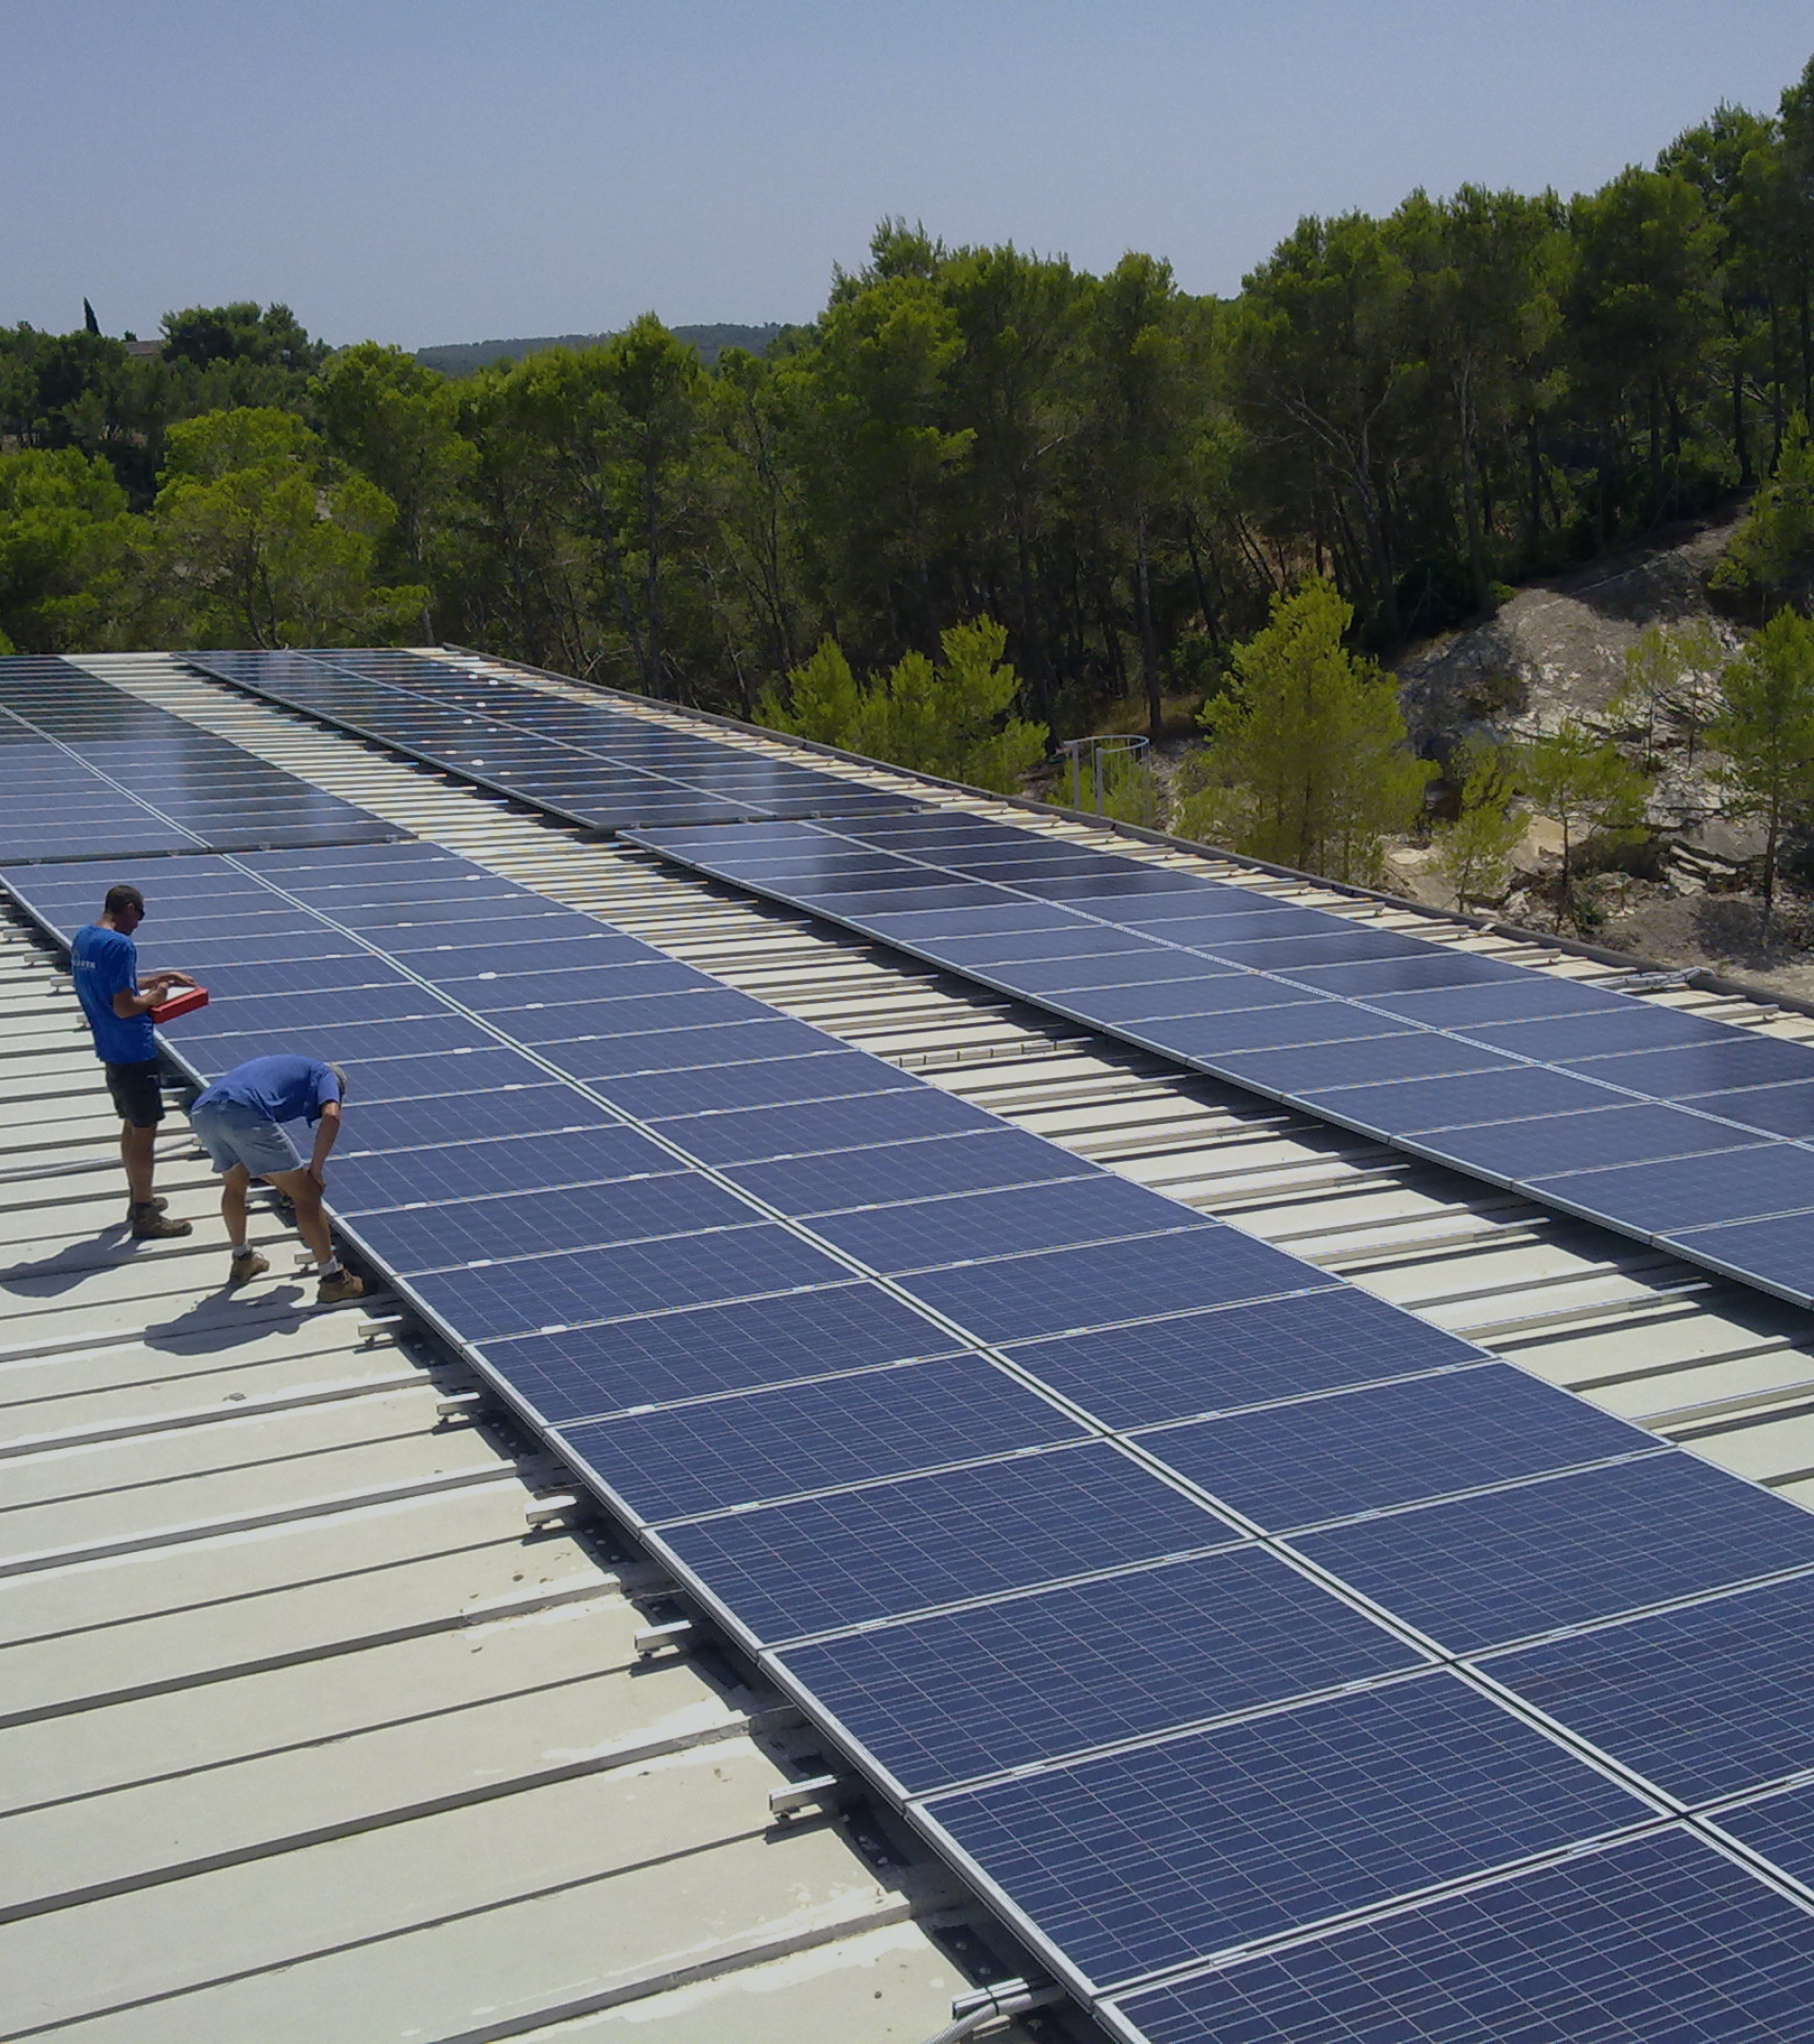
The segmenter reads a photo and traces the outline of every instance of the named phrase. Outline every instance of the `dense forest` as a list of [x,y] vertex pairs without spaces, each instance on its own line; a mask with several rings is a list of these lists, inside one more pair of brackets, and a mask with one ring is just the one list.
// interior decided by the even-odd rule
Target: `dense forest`
[[1241,683],[1235,651],[1308,576],[1336,593],[1350,650],[1385,657],[1410,638],[1485,613],[1515,584],[1757,489],[1776,474],[1814,400],[1814,61],[1769,116],[1728,106],[1591,195],[1415,192],[1387,217],[1305,218],[1228,301],[1181,292],[1163,260],[1131,253],[1103,277],[1011,247],[949,248],[917,225],[883,223],[860,271],[835,271],[824,312],[756,353],[727,349],[711,367],[651,315],[599,347],[550,349],[450,379],[403,351],[368,343],[328,350],[282,305],[197,308],[166,315],[159,344],[0,328],[0,641],[23,650],[449,639],[703,707],[787,717],[794,674],[830,639],[853,676],[943,671],[955,627],[993,620],[1005,650],[976,672],[1011,675],[1018,727],[1064,734],[1178,715]]

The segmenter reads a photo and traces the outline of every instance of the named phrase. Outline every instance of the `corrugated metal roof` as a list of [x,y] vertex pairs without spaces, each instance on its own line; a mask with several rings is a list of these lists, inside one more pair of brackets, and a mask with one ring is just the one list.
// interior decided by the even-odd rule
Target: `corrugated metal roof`
[[[554,897],[596,911],[659,947],[1048,1137],[1287,1248],[1537,1372],[1683,1442],[1698,1455],[1814,1505],[1814,1363],[1808,1358],[1814,1326],[1807,1314],[1651,1250],[964,985],[817,923],[679,873],[627,848],[585,840],[307,722],[248,700],[156,655],[99,657],[85,665],[342,795]],[[174,1506],[189,1480],[214,1480],[230,1498],[235,1484],[262,1492],[268,1460],[276,1486],[304,1481],[334,1467],[335,1422],[380,1430],[344,1444],[349,1452],[402,1443],[398,1470],[420,1456],[427,1439],[432,1461],[457,1439],[491,1457],[489,1476],[456,1457],[426,1473],[437,1489],[428,1498],[334,1507],[318,1523],[171,1541],[162,1520],[150,1554],[322,1538],[350,1514],[384,1524],[396,1558],[374,1570],[346,1571],[341,1601],[355,1630],[365,1625],[364,1600],[422,1572],[439,1586],[461,1572],[447,1560],[438,1524],[415,1514],[475,1510],[507,1490],[517,1517],[508,1537],[495,1528],[474,1547],[539,1552],[521,1532],[522,1479],[493,1446],[425,1424],[435,1393],[420,1381],[424,1358],[380,1350],[368,1353],[345,1337],[380,1383],[342,1389],[341,1373],[358,1383],[360,1371],[332,1347],[317,1359],[310,1341],[330,1341],[336,1324],[344,1330],[369,1316],[291,1314],[299,1333],[248,1332],[243,1364],[237,1347],[185,1357],[180,1371],[145,1355],[138,1278],[94,1278],[71,1328],[89,1325],[90,1312],[107,1328],[126,1377],[110,1375],[111,1362],[67,1409],[83,1427],[123,1427],[121,1445],[157,1460],[164,1433],[177,1439],[182,1425],[163,1426],[152,1440],[146,1413],[182,1417],[192,1380],[207,1393],[197,1406],[230,1395],[219,1388],[231,1380],[247,1397],[279,1401],[267,1421],[240,1436],[249,1452],[226,1469],[135,1475],[123,1459],[115,1475],[95,1464],[74,1497],[98,1500],[101,1524],[142,1507],[129,1500],[162,1490]],[[932,2031],[957,1980],[909,1918],[915,1907],[935,1909],[944,1897],[902,1896],[823,1828],[814,1832],[826,1856],[807,1877],[827,1883],[817,1945],[798,1959],[728,1961],[722,1980],[626,2002],[562,2035],[661,2012],[673,2026],[655,2035],[760,2037],[908,2035]],[[591,1592],[572,1586],[573,1605],[499,1618],[496,1637],[580,1642],[579,1627],[618,1659],[606,1673],[573,1673],[580,1691],[628,1689],[660,1679],[686,1681],[690,1710],[713,1713],[706,1744],[661,1756],[646,1835],[659,1837],[665,1850],[696,1854],[728,1879],[772,1883],[770,1850],[794,1851],[799,1836],[751,1846],[729,1807],[747,1814],[745,1782],[775,1780],[798,1755],[777,1734],[765,1745],[745,1721],[773,1701],[727,1687],[710,1657],[666,1657],[634,1679],[623,1671],[622,1632],[635,1623],[629,1594],[647,1581],[608,1558],[605,1569],[567,1534],[544,1536],[561,1566],[594,1570]],[[642,1868],[600,1871],[611,1818],[605,1782],[625,1783],[627,1765],[595,1765],[583,1784],[515,1787],[482,1806],[495,1815],[536,1806],[544,1824],[558,1797],[585,1795],[580,1871],[557,1850],[547,1889],[477,1904],[471,1917],[450,1910],[447,1922],[505,1923],[517,1936],[560,1950],[561,1930],[610,1893],[608,1883],[639,1880]],[[1412,923],[1429,935],[1572,977],[1600,979],[1620,968],[1458,922],[1434,926],[1394,904],[1167,845],[1153,844],[1138,853],[1169,864],[1198,867],[1274,894],[1290,894],[1383,925]],[[549,1703],[540,1685],[514,1675],[436,1715],[430,1747],[459,1746],[464,1723],[484,1727],[509,1752]],[[341,1577],[259,1576],[265,1586],[184,1606],[192,1638],[204,1637],[214,1604],[236,1612],[241,1600],[272,1614],[294,1609],[304,1631]],[[1078,840],[1139,850],[1090,825],[1038,815],[958,791],[944,793],[883,770],[851,767],[879,785],[1017,821]],[[491,1948],[438,1930],[385,1928],[382,1906],[362,1934],[371,1966],[407,1951],[460,1953],[470,1967],[492,1965]],[[1730,1022],[1737,1028],[1806,1038],[1807,1019],[1718,993],[1675,989],[1651,996]],[[166,1772],[207,1777],[209,1789],[272,1756],[243,1752],[211,1717],[191,1734],[187,1765]],[[94,1862],[125,1864],[138,1778],[94,1792]],[[320,1698],[340,1695],[341,1656],[419,1649],[417,1641],[306,1648],[296,1658],[298,1670],[313,1670]],[[94,1147],[112,1131],[107,1116],[68,1099],[73,1140]],[[192,1678],[214,1696],[259,1694],[239,1689],[266,1677],[235,1669]],[[32,1253],[54,1256],[64,1238],[78,1244],[93,1217],[67,1213],[68,1228],[31,1239]],[[400,1735],[362,1723],[316,1734],[381,1755],[384,1746],[357,1742]],[[391,2035],[384,2029],[247,2029],[219,2035]],[[408,1692],[415,1710],[398,1712],[397,1724],[411,1725],[436,1708],[427,1700],[437,1673]],[[407,1834],[482,1808],[377,1822]],[[130,1908],[135,1886],[114,1900],[77,1904],[61,1914],[78,1921],[92,1909]],[[194,2016],[214,1987],[190,1984],[171,1990]],[[424,1636],[444,1650],[456,1617],[424,1621]],[[291,1447],[292,1428],[329,1427],[326,1444]],[[363,1965],[335,1953],[322,1979],[355,1978]],[[765,753],[787,753],[786,741],[748,733],[741,741]],[[312,1867],[313,1844],[265,1856]],[[269,1984],[281,1961],[267,1955],[247,1972]],[[874,1980],[882,2002],[864,2007],[853,1984]],[[152,1885],[177,1886],[221,1876],[181,1872]],[[69,1568],[120,1570],[128,1559],[71,1562]],[[686,724],[688,713],[644,705],[643,714]],[[370,1818],[333,1843],[351,1855],[355,1831],[362,1842]],[[8,1123],[0,1103],[0,1135],[35,1120],[30,1110]],[[104,2028],[94,2034],[160,2036],[165,2030]],[[717,1785],[704,1797],[688,1796],[711,1768]],[[497,2027],[419,2035],[514,2035]],[[762,1933],[755,1926],[740,1933],[760,1956]],[[576,685],[542,682],[554,694],[585,693]],[[426,1546],[406,1555],[411,1530],[423,1529]],[[647,1735],[633,1712],[623,1737]],[[61,1752],[58,1733],[44,1732],[47,1752]],[[247,1425],[209,1420],[206,1432]],[[309,1569],[308,1550],[284,1548]],[[907,2029],[886,2027],[908,2009]],[[928,1990],[934,1970],[942,1974],[936,1993]],[[292,1761],[293,1781],[309,1769]]]
[[268,1214],[254,1224],[276,1275],[248,1293],[228,1292],[211,1175],[179,1116],[160,1138],[160,1184],[194,1237],[135,1246],[126,1238],[113,1116],[65,978],[23,928],[0,928],[0,1622],[6,1807],[0,1814],[0,2005],[6,2035],[130,2040],[351,2040],[603,2035],[631,2019],[659,2039],[919,2039],[941,2027],[975,1970],[993,1967],[945,1877],[866,1811],[854,1826],[813,1806],[778,1824],[768,1797],[823,1764],[796,1713],[720,1655],[639,1657],[636,1634],[666,1612],[660,1580],[592,1528],[527,1523],[551,1473],[524,1441],[439,1410],[457,1379],[374,1298],[363,1309],[316,1310],[290,1273],[296,1239]]

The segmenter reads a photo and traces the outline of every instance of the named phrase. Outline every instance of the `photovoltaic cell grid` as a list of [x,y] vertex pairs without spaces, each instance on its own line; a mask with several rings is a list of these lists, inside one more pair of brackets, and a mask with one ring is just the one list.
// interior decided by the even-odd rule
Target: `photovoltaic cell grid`
[[900,811],[916,805],[849,778],[667,725],[608,703],[571,703],[522,681],[478,673],[469,667],[405,652],[382,650],[307,653],[209,652],[183,656],[198,670],[278,704],[322,719],[476,784],[525,800],[587,827],[615,829],[636,823],[682,823]]
[[[345,1226],[440,1318],[583,1473],[629,1515],[805,1703],[1088,1991],[1198,1959],[1266,1924],[1296,1925],[1642,1821],[1650,1806],[1435,1667],[1424,1650],[1246,1533],[1361,1514],[1297,1541],[1305,1555],[1449,1646],[1503,1640],[1814,1563],[1803,1516],[1258,1243],[1086,1167],[841,1046],[737,1062],[738,1032],[771,1029],[773,1013],[624,937],[425,845],[148,864],[147,964],[209,949],[215,1005],[180,1028],[183,1058],[206,1077],[257,1049],[332,1041],[353,1065],[348,1139],[330,1189]],[[576,1029],[538,1047],[559,1071],[591,1067],[615,1039],[677,1091],[639,1129],[611,1115],[612,1077],[578,1091],[518,1048],[521,1018],[568,1006]],[[3,876],[48,927],[66,932],[93,910],[93,872],[43,865]],[[1755,1739],[1746,1783],[1792,1771],[1793,1727]],[[680,977],[660,994],[614,996],[589,982],[659,969]],[[764,1216],[816,1214],[843,1262]],[[792,1105],[798,1066],[838,1074],[826,1099]],[[933,1317],[863,1274],[887,1265]],[[1189,1848],[1212,1811],[1213,1855]],[[973,1342],[1008,1341],[1003,1369]],[[1515,1690],[1519,1653],[1494,1661]],[[726,1061],[695,1062],[717,1034]]]
[[0,860],[75,860],[214,850],[395,841],[405,833],[60,658],[11,655],[0,658],[0,764],[8,792],[0,820]]
[[1814,1201],[1814,1049],[1461,951],[1454,946],[1262,895],[1253,889],[1056,841],[1033,830],[957,813],[634,832],[635,842],[700,871],[852,927],[966,976],[1236,1083],[1286,1100],[1804,1303],[1814,1304],[1814,1234],[1805,1222]]

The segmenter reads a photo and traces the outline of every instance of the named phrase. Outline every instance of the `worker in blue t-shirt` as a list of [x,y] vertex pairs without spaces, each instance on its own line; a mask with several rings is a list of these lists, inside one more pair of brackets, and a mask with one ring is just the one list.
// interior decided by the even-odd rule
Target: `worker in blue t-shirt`
[[187,1236],[192,1223],[165,1217],[165,1201],[153,1193],[155,1131],[164,1115],[159,1080],[159,1058],[150,1012],[173,988],[196,983],[181,971],[163,970],[139,982],[133,933],[145,915],[144,897],[136,887],[121,883],[108,889],[101,918],[77,931],[70,954],[75,988],[104,1067],[111,1097],[122,1119],[121,1152],[128,1187],[129,1234],[137,1239]]
[[[273,1054],[245,1062],[205,1089],[191,1105],[189,1125],[223,1178],[221,1207],[231,1244],[230,1284],[243,1284],[268,1269],[268,1260],[248,1247],[246,1194],[251,1178],[265,1179],[293,1202],[298,1229],[315,1258],[318,1279],[317,1303],[333,1304],[364,1296],[365,1283],[340,1267],[321,1203],[326,1159],[339,1132],[347,1079],[338,1068],[301,1055]],[[284,1124],[300,1121],[315,1128],[312,1154],[305,1166]]]

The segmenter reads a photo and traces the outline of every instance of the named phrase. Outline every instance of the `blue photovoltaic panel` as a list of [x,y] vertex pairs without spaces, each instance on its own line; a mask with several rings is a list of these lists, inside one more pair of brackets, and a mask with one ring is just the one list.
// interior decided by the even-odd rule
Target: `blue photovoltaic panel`
[[1456,955],[1460,963],[1496,964],[1488,982],[1369,994],[1368,1005],[1427,1027],[1450,1030],[1539,1016],[1598,1013],[1615,1004],[1629,1005],[1629,997],[1559,977],[1498,963],[1463,953]]
[[1583,1171],[1529,1181],[1528,1189],[1539,1198],[1597,1218],[1607,1217],[1628,1232],[1656,1235],[1803,1210],[1814,1205],[1814,1151],[1780,1142],[1619,1168]]
[[1218,956],[1258,971],[1285,973],[1371,960],[1414,957],[1425,953],[1420,943],[1378,931],[1354,929],[1296,936],[1272,936],[1242,942],[1218,941],[1202,946]]
[[1495,1678],[1678,1798],[1692,1805],[1759,1787],[1814,1767],[1814,1689],[1807,1678],[1814,1657],[1814,1579],[1801,1577],[1573,1636],[1486,1662]]
[[1660,1236],[1661,1244],[1707,1264],[1763,1284],[1803,1304],[1814,1303],[1814,1235],[1805,1215],[1707,1228]]
[[[767,1060],[816,1055],[828,1048],[826,1036],[805,1025],[776,1017],[652,1032],[635,1030],[610,1036],[587,1037],[585,1048],[565,1050],[558,1061],[587,1082],[667,1072],[693,1072],[714,1066],[751,1066]],[[500,1017],[500,1025],[516,1032],[514,1016]],[[538,1031],[536,1040],[568,1042],[543,1037]]]
[[1178,1473],[1268,1529],[1279,1531],[1653,1449],[1654,1438],[1507,1365],[1485,1363],[1479,1368],[1258,1410],[1143,1435],[1140,1444]]
[[[334,1153],[333,1168],[336,1173],[351,1159],[366,1153],[418,1155],[425,1193],[433,1193],[432,1150],[452,1139],[475,1145],[489,1139],[550,1134],[564,1131],[602,1129],[615,1124],[608,1111],[568,1087],[551,1082],[524,1058],[502,1050],[465,1059],[438,1075],[417,1070],[417,1088],[434,1085],[437,1075],[449,1092],[426,1096],[436,1103],[426,1107],[420,1090],[398,1094],[385,1103],[375,1102],[369,1088],[372,1067],[363,1075],[368,1082],[350,1099],[344,1135]],[[476,1070],[488,1076],[499,1062],[519,1075],[518,1082],[482,1083],[470,1092],[457,1091],[459,1076]],[[413,1168],[400,1161],[399,1169]]]
[[567,1428],[562,1437],[568,1453],[609,1488],[643,1523],[657,1523],[943,1466],[1074,1438],[1082,1431],[1077,1424],[979,1356],[959,1355]]
[[1814,1888],[1814,1788],[1804,1786],[1748,1806],[1721,1813],[1719,1821],[1724,1830],[1777,1865],[1805,1887]]
[[584,1045],[549,1059],[587,1080],[599,1094],[636,1118],[657,1121],[757,1108],[819,1102],[922,1087],[924,1082],[876,1057],[836,1049],[828,1038],[825,1051],[744,1065],[723,1065],[680,1072],[621,1079],[590,1075]]
[[[1155,983],[1175,982],[1175,986],[1202,985],[1211,996],[1227,992],[1225,981],[1238,977],[1231,969],[1174,948],[1149,945],[1146,948],[1093,957],[1052,957],[967,968],[1001,985],[1038,998],[1041,994],[1064,995],[1068,1006],[1081,1008],[1084,1004],[1077,993],[1084,989],[1129,989]],[[1273,993],[1272,999],[1290,998],[1290,990],[1281,988]],[[915,943],[931,950],[923,938]]]
[[[474,1141],[463,1136],[429,1147],[386,1154],[359,1154],[350,1147],[355,1143],[369,1145],[365,1113],[355,1121],[349,1114],[347,1148],[337,1148],[333,1158],[333,1205],[341,1214],[375,1213],[414,1204],[476,1200],[494,1194],[522,1193],[676,1171],[676,1159],[627,1127],[601,1127],[567,1133],[543,1133]],[[565,1097],[582,1107],[590,1104],[568,1093]]]
[[1424,1031],[1399,1035],[1380,1034],[1360,1042],[1220,1057],[1215,1061],[1218,1073],[1271,1092],[1309,1098],[1329,1087],[1358,1087],[1377,1082],[1437,1078],[1466,1073],[1487,1073],[1509,1076],[1523,1069],[1492,1051]]
[[1429,1132],[1568,1114],[1625,1103],[1624,1097],[1602,1083],[1539,1067],[1514,1067],[1440,1079],[1404,1082],[1400,1084],[1338,1085],[1304,1096],[1312,1112],[1323,1113],[1380,1135],[1422,1135]]
[[1071,1180],[1093,1180],[1101,1170],[1037,1136],[1004,1130],[1000,1133],[924,1138],[774,1163],[734,1167],[727,1174],[756,1197],[787,1215],[803,1216],[946,1194]]
[[799,1156],[934,1135],[1001,1130],[1005,1124],[983,1110],[920,1082],[897,1091],[858,1095],[813,1104],[726,1113],[692,1119],[682,1133],[689,1152],[710,1166],[725,1166]]
[[1814,1079],[1784,1084],[1698,1096],[1693,1104],[1703,1113],[1719,1116],[1746,1129],[1782,1136],[1805,1139],[1814,1135]]
[[904,1288],[985,1342],[1013,1341],[1302,1290],[1318,1282],[1309,1267],[1219,1223],[1199,1221],[1164,1235],[1087,1248],[1014,1256],[920,1273],[904,1282]]
[[1647,1806],[1456,1678],[1440,1674],[934,1799],[929,1813],[1090,1984],[1108,1985],[1593,1836],[1643,1818]]
[[1264,1552],[1248,1548],[787,1649],[780,1661],[910,1793],[922,1793],[958,1781],[1409,1668],[1419,1660],[1413,1651]]
[[1814,1564],[1814,1516],[1675,1450],[1634,1461],[1403,1512],[1305,1537],[1298,1543],[1306,1555],[1454,1651],[1467,1651]]
[[[1310,1009],[1341,1011],[1336,1004],[1313,1000],[1307,992],[1273,980],[1233,973],[1211,976],[1150,979],[1132,986],[1092,987],[1080,996],[1060,988],[1046,996],[1053,1006],[1087,1007],[1092,1023],[1111,1022],[1125,1026],[1126,1032],[1151,1040],[1151,1030],[1140,1026],[1159,1019],[1237,1021],[1249,1010],[1275,1011],[1288,1005],[1298,1021]],[[1373,1031],[1391,1025],[1373,1022]]]
[[1118,1177],[1104,1174],[1063,1183],[916,1201],[820,1218],[813,1231],[883,1273],[904,1272],[986,1254],[993,1256],[1145,1235],[1197,1221],[1190,1209]]
[[958,1345],[934,1324],[870,1284],[853,1281],[804,1292],[671,1312],[555,1335],[535,1335],[488,1344],[484,1353],[498,1373],[550,1423],[558,1424],[682,1400],[745,1390],[945,1353]]
[[1140,1044],[1192,1060],[1224,1060],[1235,1054],[1306,1047],[1355,1047],[1368,1052],[1378,1039],[1379,1023],[1339,1002],[1309,999],[1285,1004],[1252,1006],[1233,1014],[1218,1013],[1129,1022],[1125,1031]]
[[1614,1007],[1616,996],[1604,996],[1608,1005],[1600,1010],[1473,1026],[1477,1040],[1536,1061],[1580,1063],[1624,1052],[1733,1041],[1732,1025],[1686,1014],[1672,1009],[1625,1002]]
[[1112,1427],[1135,1427],[1480,1361],[1482,1352],[1350,1286],[1331,1285],[1324,1289],[1208,1311],[1192,1312],[1094,1333],[1017,1345],[1009,1352],[1017,1364]]
[[[1696,1099],[1710,1092],[1806,1080],[1814,1075],[1814,1049],[1777,1039],[1748,1038],[1736,1030],[1729,1032],[1729,1040],[1692,1045],[1679,1049],[1645,1051],[1595,1059],[1581,1066],[1593,1076],[1634,1092],[1663,1099]],[[1555,1062],[1575,1068],[1579,1061],[1565,1056]]]
[[1517,1184],[1543,1172],[1593,1171],[1596,1167],[1691,1156],[1738,1147],[1747,1141],[1745,1131],[1684,1110],[1639,1102],[1511,1122],[1444,1131],[1416,1138],[1419,1148],[1471,1168]]
[[368,1214],[357,1223],[361,1239],[382,1262],[403,1276],[471,1266],[499,1259],[680,1236],[693,1237],[705,1231],[742,1228],[761,1218],[756,1210],[694,1172],[673,1167],[664,1175],[622,1182],[458,1200],[452,1197],[421,1208]]
[[1194,1503],[1105,1443],[1087,1444],[697,1522],[663,1532],[664,1544],[753,1640],[771,1644],[1114,1568],[1229,1545],[1238,1537],[1225,1521]]
[[1123,2020],[1148,2044],[1406,2044],[1412,2037],[1458,2044],[1805,2044],[1814,2037],[1814,1918],[1686,1831],[1674,1828],[1193,1979],[1131,1995],[1118,2003]]
[[672,1307],[775,1293],[840,1280],[850,1274],[846,1268],[812,1250],[779,1226],[760,1224],[687,1238],[518,1260],[420,1277],[411,1287],[441,1320],[477,1341],[566,1326],[578,1326]]

